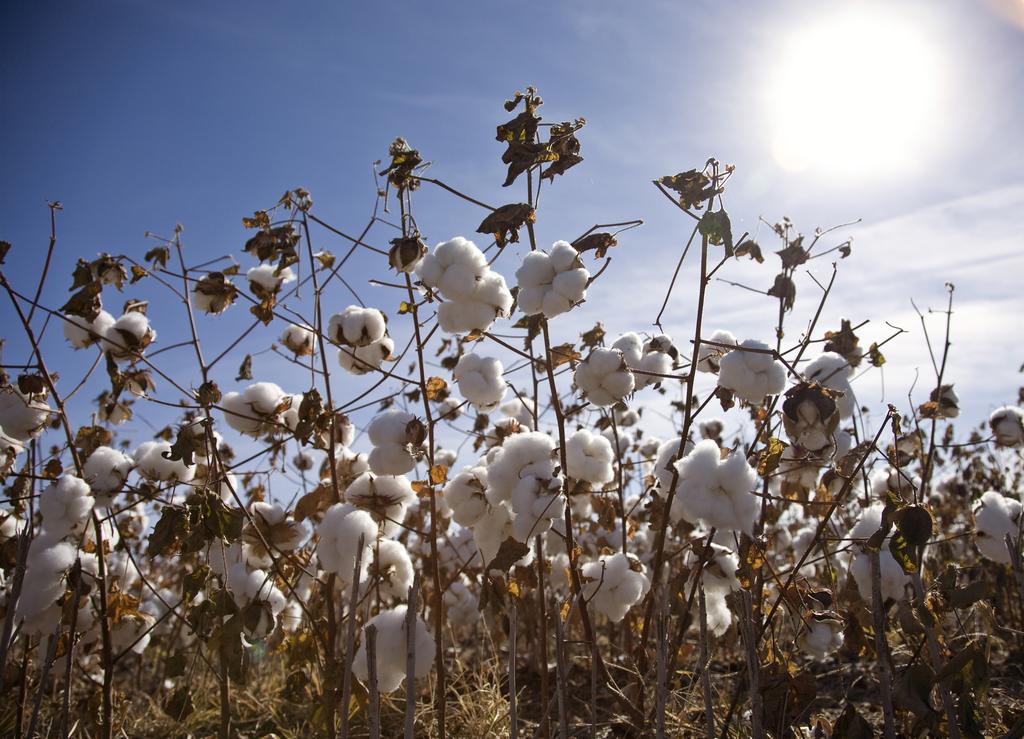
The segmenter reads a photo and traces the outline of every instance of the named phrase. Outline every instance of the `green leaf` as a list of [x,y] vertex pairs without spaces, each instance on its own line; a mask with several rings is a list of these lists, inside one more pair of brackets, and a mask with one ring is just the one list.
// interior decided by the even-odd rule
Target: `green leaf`
[[705,212],[698,224],[698,231],[707,238],[709,243],[716,246],[724,245],[727,257],[734,254],[731,222],[725,210]]

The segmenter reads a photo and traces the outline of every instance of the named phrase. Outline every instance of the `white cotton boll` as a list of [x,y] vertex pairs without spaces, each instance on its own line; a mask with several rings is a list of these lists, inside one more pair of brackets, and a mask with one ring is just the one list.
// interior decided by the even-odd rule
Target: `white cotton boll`
[[[24,527],[24,521],[20,518],[12,511],[0,508],[0,546],[14,537],[20,535]],[[0,578],[0,585],[2,585],[2,578]],[[3,587],[0,587],[1,592]]]
[[144,314],[136,311],[132,311],[121,316],[111,325],[105,333],[102,342],[103,349],[113,358],[119,360],[129,359],[139,354],[156,339],[156,331],[151,327],[148,317]]
[[507,384],[503,376],[503,367],[500,361],[491,357],[482,357],[473,353],[467,353],[462,356],[452,372],[458,385],[459,393],[469,401],[478,411],[490,412],[501,403],[507,393]]
[[[909,578],[895,559],[886,546],[879,552],[879,565],[881,585],[882,600],[903,600],[906,596],[906,587],[910,582]],[[869,605],[872,601],[871,569],[869,555],[863,551],[858,551],[854,557],[850,566],[849,573],[854,579],[861,596]]]
[[474,526],[486,512],[488,503],[485,493],[487,486],[487,468],[482,466],[465,468],[455,476],[449,480],[442,493],[445,502],[452,512],[452,517],[455,522],[463,526]]
[[246,618],[246,634],[252,637],[262,638],[268,635],[276,625],[277,617],[286,606],[286,597],[276,586],[271,576],[262,569],[249,569],[243,564],[235,564],[230,567],[227,573],[227,586],[239,608],[244,609],[254,603],[266,604],[254,625]]
[[975,542],[981,552],[986,558],[1002,564],[1010,564],[1011,560],[1005,541],[1005,536],[1010,535],[1012,540],[1016,541],[1018,537],[1022,505],[1020,501],[990,490],[984,493],[973,508],[975,523]]
[[841,418],[845,419],[851,417],[856,407],[855,397],[849,381],[853,373],[853,368],[844,357],[834,352],[824,352],[808,364],[803,373],[808,381],[815,381],[827,388],[841,392],[842,396],[835,399]]
[[120,451],[107,446],[100,446],[94,450],[83,465],[83,473],[94,494],[106,494],[107,504],[109,503],[109,494],[114,493],[122,489],[128,476],[134,465],[134,459]]
[[632,331],[621,336],[612,344],[612,348],[620,351],[627,364],[631,367],[639,364],[643,355],[643,339],[637,334]]
[[65,535],[82,530],[87,521],[95,501],[91,494],[89,485],[77,477],[70,475],[63,475],[43,490],[38,499],[39,511],[43,518],[43,524],[48,531],[56,535]]
[[301,603],[294,601],[288,601],[279,615],[279,621],[283,630],[287,633],[292,634],[297,632],[304,624],[305,615]]
[[45,394],[32,396],[23,394],[15,384],[14,386],[0,390],[0,427],[7,436],[12,437],[14,441],[23,443],[40,435],[48,422],[52,411]]
[[616,423],[619,427],[626,428],[636,426],[640,421],[640,415],[636,410],[619,407],[614,407],[613,412]]
[[630,368],[634,371],[636,383],[635,390],[638,391],[646,387],[660,383],[665,379],[662,375],[670,375],[673,368],[674,360],[669,354],[662,351],[647,349],[645,344],[645,351],[638,365]]
[[244,549],[240,541],[226,546],[218,540],[212,543],[207,549],[207,561],[212,572],[218,576],[225,577],[232,567],[236,565],[244,565],[246,561]]
[[[382,693],[391,693],[405,681],[407,660],[407,631],[406,626],[407,606],[400,605],[391,609],[382,611],[368,621],[367,626],[374,626],[376,630],[375,642],[377,683],[378,690]],[[414,616],[415,629],[414,679],[425,677],[430,672],[433,662],[435,643],[425,624],[418,616]],[[355,655],[352,666],[353,674],[364,683],[369,679],[365,629],[363,639]]]
[[782,392],[785,387],[786,374],[784,365],[763,351],[742,351],[742,349],[771,350],[768,345],[758,340],[749,339],[739,344],[739,349],[730,351],[720,360],[718,385],[731,391],[739,398],[753,405],[760,405],[767,395],[776,395]]
[[400,532],[408,507],[416,501],[416,495],[407,479],[402,476],[374,475],[370,473],[364,473],[351,483],[345,491],[345,500],[355,506],[368,511],[379,521],[384,536],[393,537]]
[[359,375],[366,374],[380,368],[384,361],[390,358],[394,349],[394,342],[390,337],[386,336],[379,341],[360,347],[343,347],[338,350],[338,361],[341,367],[352,374]]
[[527,253],[516,275],[519,288],[518,301],[520,309],[527,315],[542,314],[549,319],[566,312],[585,299],[590,274],[583,266],[576,249],[569,242],[557,241],[550,252],[536,251]]
[[411,414],[401,410],[393,409],[378,414],[369,425],[367,432],[370,441],[375,447],[370,453],[368,459],[371,470],[379,474],[394,475],[402,475],[414,469],[416,460],[410,452],[411,446],[418,447],[423,438],[423,425]]
[[577,365],[574,375],[574,382],[589,402],[600,407],[606,407],[620,401],[633,391],[635,383],[634,375],[629,371],[622,353],[618,349],[595,348],[586,359]]
[[100,342],[115,323],[114,316],[102,309],[92,323],[79,316],[63,315],[63,332],[65,337],[74,349],[81,349]]
[[623,619],[631,607],[642,600],[650,586],[649,581],[639,560],[620,553],[603,556],[596,561],[584,564],[581,568],[581,574],[584,580],[583,587],[584,598],[611,621],[617,623]]
[[468,579],[463,574],[460,578],[451,583],[444,593],[443,598],[446,621],[456,627],[467,627],[476,623],[479,618],[479,602],[477,597],[471,589]]
[[[1016,447],[1024,443],[1024,409],[1014,406],[1005,406],[996,410],[990,415],[989,424],[998,445],[1008,447]],[[0,425],[5,425],[1,420]]]
[[188,483],[195,477],[196,465],[186,466],[183,460],[171,461],[163,456],[164,452],[170,453],[171,444],[163,441],[148,441],[141,444],[135,451],[133,455],[136,468],[141,475],[152,482],[169,482]]
[[258,501],[250,505],[249,510],[252,522],[246,522],[242,535],[243,545],[247,560],[254,566],[269,567],[274,563],[270,553],[291,552],[298,548],[309,534],[307,526],[302,522],[293,520],[281,506],[273,503]]
[[281,410],[289,396],[275,383],[267,382],[258,382],[248,386],[242,393],[230,392],[224,395],[221,403],[227,424],[240,433],[258,438],[274,431],[282,425]]
[[701,344],[698,354],[697,370],[706,373],[718,373],[722,358],[732,350],[716,344],[735,345],[739,344],[736,337],[728,331],[717,330],[708,339],[715,344]]
[[438,321],[442,329],[449,333],[460,334],[472,331],[487,331],[498,317],[507,317],[514,301],[503,277],[495,272],[489,271],[476,281],[472,293],[466,297],[453,298],[440,305],[437,313]]
[[310,356],[315,354],[317,345],[316,334],[310,327],[291,323],[281,336],[281,342],[291,351],[297,356]]
[[706,591],[705,601],[708,630],[717,637],[722,636],[731,626],[733,619],[732,613],[728,606],[725,593],[718,591]]
[[434,453],[434,464],[444,465],[447,469],[451,470],[454,466],[457,460],[458,454],[456,450],[451,449],[437,448]]
[[383,444],[372,449],[368,457],[370,469],[377,474],[386,475],[401,475],[412,471],[415,467],[415,459],[409,452],[407,446],[395,444]]
[[248,270],[246,275],[251,291],[259,297],[274,294],[283,285],[294,281],[296,277],[290,267],[286,267],[278,273],[275,266],[270,264],[262,264]]
[[488,507],[485,512],[472,527],[474,538],[485,566],[491,563],[499,550],[501,543],[512,536],[512,513],[507,504],[500,503]]
[[407,598],[409,589],[414,579],[414,568],[408,551],[403,543],[390,539],[381,539],[377,544],[372,572],[377,578],[375,587],[379,589],[382,596],[396,600],[403,600]]
[[383,411],[374,417],[367,429],[367,434],[371,443],[376,446],[387,444],[404,444],[409,442],[409,425],[417,420],[415,416],[407,412],[396,409]]
[[613,450],[617,449],[618,455],[623,455],[627,453],[631,445],[631,441],[628,435],[623,430],[615,431],[617,430],[610,426],[601,431],[600,435],[610,444]]
[[528,476],[544,479],[553,477],[555,464],[554,457],[555,443],[549,434],[539,432],[528,432],[509,437],[499,449],[488,466],[487,476],[488,480],[487,498],[493,504],[510,500],[514,489],[521,479]]
[[638,391],[648,386],[659,383],[663,378],[657,376],[671,373],[674,359],[667,353],[672,347],[671,340],[663,334],[645,342],[637,333],[630,332],[621,336],[613,343],[612,348],[621,351],[627,366],[635,375],[634,391]]
[[25,627],[30,628],[37,625],[36,621],[43,612],[52,607],[65,591],[64,577],[76,559],[77,553],[74,546],[66,542],[57,540],[54,536],[47,533],[40,533],[31,543],[26,561],[25,585],[22,590],[18,604],[18,615],[25,619]]
[[328,324],[327,336],[331,341],[345,346],[358,347],[364,347],[381,341],[387,332],[387,323],[384,314],[378,309],[349,306],[343,312],[332,315]]
[[536,405],[532,399],[522,399],[517,397],[501,405],[500,410],[507,417],[515,420],[523,427],[527,429],[533,429],[536,409]]
[[611,443],[604,437],[593,433],[585,429],[579,429],[566,440],[567,475],[571,478],[588,482],[599,488],[614,479],[614,455]]
[[703,440],[678,463],[679,481],[677,493],[672,505],[671,515],[676,522],[681,518],[693,523],[700,522],[723,531],[742,531],[750,533],[760,508],[760,501],[752,492],[756,484],[756,474],[741,452],[733,452],[722,462],[719,447],[712,440]]
[[151,615],[140,611],[136,614],[125,615],[113,624],[110,632],[111,644],[114,654],[119,654],[129,649],[136,654],[142,654],[150,643],[151,635],[148,631],[152,628],[157,620]]
[[917,475],[911,474],[901,468],[885,466],[872,472],[870,479],[872,498],[884,500],[890,490],[899,493],[905,498],[910,499],[914,497],[914,491],[921,488],[921,480]]
[[[120,532],[114,520],[110,518],[101,519],[100,527],[105,546],[111,549],[116,548],[120,541]],[[95,543],[96,535],[95,526],[89,521],[85,519],[81,532],[80,546],[84,549],[96,548]],[[89,571],[94,574],[98,574],[98,564],[95,553],[81,553],[83,570]],[[87,567],[87,558],[89,561]],[[89,567],[95,568],[90,570]]]
[[372,557],[371,550],[376,541],[378,528],[376,523],[370,514],[346,503],[339,503],[331,506],[325,513],[317,529],[319,540],[317,547],[317,555],[321,568],[327,572],[336,574],[343,582],[351,584],[356,558],[359,551],[358,543],[361,535],[364,538],[360,568],[360,579],[364,578]]
[[799,646],[816,659],[823,659],[842,646],[844,633],[842,626],[842,622],[833,617],[812,615],[806,619],[808,625],[801,633],[798,639]]
[[564,505],[560,498],[562,479],[558,477],[547,479],[538,478],[531,475],[520,479],[512,492],[510,503],[514,514],[512,535],[520,542],[529,542],[537,534],[545,532],[550,528],[552,520],[564,513]]
[[475,282],[488,271],[487,259],[474,243],[462,237],[456,237],[448,241],[439,243],[432,252],[426,255],[418,265],[416,271],[425,286],[439,290],[445,297],[451,300],[469,297],[473,291]]
[[[701,581],[707,595],[712,592],[726,594],[740,589],[740,584],[736,575],[739,564],[738,557],[727,547],[712,543],[712,552],[701,572]],[[691,549],[686,553],[685,564],[695,571],[703,555],[697,553]]]
[[[656,493],[661,496],[667,496],[670,489],[673,475],[673,460],[679,452],[679,438],[664,442],[657,448],[657,454],[654,464],[653,474],[657,482]],[[693,443],[688,440],[684,448],[684,455],[690,453],[693,449]],[[679,485],[677,481],[677,495]]]

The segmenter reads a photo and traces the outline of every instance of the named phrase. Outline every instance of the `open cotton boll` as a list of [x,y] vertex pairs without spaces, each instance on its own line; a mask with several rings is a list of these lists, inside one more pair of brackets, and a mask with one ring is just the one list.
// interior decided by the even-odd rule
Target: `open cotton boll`
[[369,425],[367,433],[373,448],[369,455],[368,460],[371,470],[379,474],[394,475],[402,475],[414,469],[416,463],[412,451],[419,451],[426,436],[426,429],[423,423],[411,414],[401,410],[393,409],[378,414]]
[[[352,482],[364,473],[369,471],[369,466],[366,455],[355,452],[346,447],[338,447],[335,452],[336,470],[336,477],[340,492],[343,493]],[[321,471],[321,478],[330,477],[329,467],[324,467]],[[324,462],[329,465],[329,459]]]
[[12,538],[19,535],[23,529],[24,525],[24,521],[12,511],[0,508],[0,546]]
[[43,518],[43,524],[49,533],[62,537],[75,532],[80,532],[86,523],[95,503],[88,484],[77,477],[70,475],[63,475],[43,490],[38,499],[39,510]]
[[230,567],[227,574],[227,586],[239,608],[246,609],[247,617],[253,612],[247,608],[254,604],[265,604],[265,608],[258,612],[258,618],[254,619],[245,618],[245,628],[247,635],[257,638],[264,638],[274,629],[278,616],[284,608],[287,601],[285,596],[276,586],[271,576],[262,569],[249,569],[243,564],[235,564]]
[[567,475],[571,478],[588,482],[599,488],[614,478],[614,455],[611,443],[605,437],[595,434],[585,429],[580,429],[572,434],[566,441],[566,453]]
[[505,503],[498,504],[489,506],[472,527],[475,542],[485,566],[490,564],[496,556],[502,542],[512,536],[512,513],[510,507]]
[[476,281],[485,275],[489,269],[485,255],[478,249],[474,243],[462,237],[456,237],[450,240],[440,243],[420,261],[416,269],[417,274],[425,285],[440,291],[449,300],[467,299],[472,296]]
[[514,514],[512,534],[518,540],[527,544],[537,534],[545,532],[550,528],[552,520],[564,513],[564,504],[561,499],[562,478],[558,477],[550,478],[539,478],[529,475],[519,480],[512,492],[510,503]]
[[624,430],[616,430],[613,426],[608,426],[602,430],[600,435],[607,440],[613,450],[617,450],[620,455],[627,453],[631,445],[631,440]]
[[693,523],[700,522],[723,531],[742,531],[750,534],[760,508],[760,501],[752,492],[756,484],[756,474],[741,452],[733,452],[723,462],[716,442],[702,439],[678,464],[679,478],[677,493],[672,505],[671,515],[676,522],[681,518]]
[[483,466],[465,468],[447,482],[442,494],[445,502],[451,511],[453,520],[463,526],[473,526],[486,513],[488,502],[485,493],[487,486],[487,468]]
[[809,363],[802,372],[808,381],[815,381],[828,388],[843,394],[835,399],[841,418],[845,419],[851,417],[856,407],[856,403],[854,393],[849,381],[853,373],[853,368],[844,357],[834,352],[824,352]]
[[444,593],[443,598],[446,621],[456,627],[467,627],[476,623],[479,617],[479,602],[477,597],[473,592],[465,575],[461,575],[458,579],[451,583]]
[[1020,501],[990,490],[985,492],[973,508],[975,523],[974,539],[978,548],[986,558],[1002,564],[1010,564],[1011,560],[1005,541],[1007,534],[1015,541],[1018,537],[1022,505]]
[[277,268],[270,264],[262,264],[248,270],[246,274],[250,289],[256,296],[262,299],[274,295],[282,285],[295,281],[296,277],[290,267],[286,267],[278,272]]
[[526,254],[516,276],[519,287],[518,302],[520,309],[527,315],[542,314],[549,319],[566,312],[585,299],[590,274],[584,267],[576,249],[566,241],[556,241],[549,253],[542,251],[533,251]]
[[45,393],[36,395],[25,395],[15,384],[7,388],[0,389],[0,427],[6,435],[18,442],[25,442],[40,435],[48,422],[52,411]]
[[[653,471],[657,484],[656,493],[661,496],[667,496],[670,489],[673,475],[673,460],[679,452],[679,438],[663,442],[658,448]],[[684,448],[684,455],[690,453],[693,449],[693,443],[688,440]],[[677,493],[679,484],[677,481]]]
[[370,572],[372,578],[381,595],[394,600],[401,600],[406,598],[410,587],[413,583],[414,575],[413,565],[409,553],[404,544],[391,539],[381,539],[377,544],[375,551],[374,562]]
[[66,339],[74,349],[81,349],[100,342],[115,323],[114,317],[108,312],[101,309],[96,318],[91,322],[79,316],[67,315],[63,316],[63,332]]
[[125,360],[137,357],[156,339],[156,331],[151,327],[148,317],[143,313],[136,311],[131,311],[119,317],[108,329],[105,333],[102,342],[103,349],[112,357],[117,360]]
[[[752,405],[760,405],[767,395],[776,395],[782,392],[785,387],[786,374],[784,365],[762,350],[770,351],[770,347],[763,342],[751,338],[740,344],[738,348],[727,353],[720,361],[718,386],[732,391],[736,396]],[[751,349],[760,351],[743,351],[743,349]]]
[[722,636],[732,624],[733,616],[726,600],[726,596],[724,592],[711,590],[706,592],[705,596],[706,616],[708,630],[716,637]]
[[832,615],[824,614],[811,614],[806,620],[806,625],[798,638],[798,644],[803,650],[816,659],[823,659],[843,645],[843,621]]
[[434,463],[437,464],[443,465],[449,470],[453,468],[457,460],[458,454],[456,450],[451,449],[437,448],[434,453]]
[[280,505],[258,501],[252,503],[249,508],[252,521],[246,521],[242,534],[242,539],[246,552],[247,559],[252,563],[264,567],[270,567],[273,562],[271,554],[288,553],[298,548],[310,533],[304,523],[293,520]]
[[583,580],[583,597],[611,621],[617,623],[623,619],[631,607],[641,601],[649,588],[650,583],[639,560],[620,553],[600,557],[597,561],[584,564],[581,569]]
[[361,347],[343,347],[338,350],[338,361],[340,366],[347,371],[356,375],[363,375],[380,368],[384,361],[389,360],[395,347],[393,341],[388,335],[378,341]]
[[[739,566],[739,559],[727,546],[711,543],[712,552],[701,571],[701,581],[706,593],[714,592],[725,594],[738,590],[741,586],[735,573]],[[698,553],[691,549],[686,552],[684,563],[694,571],[703,557],[703,553]]]
[[231,306],[237,297],[238,291],[233,282],[221,272],[213,272],[205,275],[197,281],[192,291],[191,299],[193,307],[199,311],[211,315],[217,315],[222,313]]
[[22,590],[17,607],[19,617],[24,618],[26,629],[34,626],[38,616],[55,604],[65,591],[65,575],[76,559],[77,553],[75,547],[69,543],[59,540],[53,535],[47,532],[38,534],[31,542],[26,560],[26,571]]
[[111,644],[114,654],[119,654],[127,650],[137,654],[142,654],[149,645],[151,638],[149,631],[156,621],[155,617],[142,611],[124,615],[113,624],[110,632]]
[[479,411],[490,412],[501,403],[507,393],[507,384],[503,376],[503,365],[498,359],[490,357],[482,357],[473,353],[467,353],[461,357],[453,370],[453,375],[458,385],[459,393]]
[[724,330],[717,330],[707,339],[714,344],[702,343],[698,352],[698,359],[697,370],[706,373],[719,373],[721,360],[731,349],[718,344],[735,345],[739,343],[734,335]]
[[288,404],[284,401],[289,398],[279,386],[270,382],[258,382],[248,386],[242,393],[230,392],[224,395],[221,403],[227,424],[240,433],[257,438],[273,432],[282,424],[281,414]]
[[[406,624],[407,606],[400,605],[391,609],[382,611],[368,621],[367,626],[374,626],[376,630],[375,641],[377,688],[382,693],[394,692],[402,683],[406,676],[408,638]],[[425,677],[431,671],[435,647],[434,639],[419,616],[414,616],[414,679]],[[365,627],[362,642],[356,653],[352,665],[353,674],[364,683],[369,679]]]
[[506,284],[503,276],[493,271],[488,271],[474,283],[472,292],[466,297],[451,298],[438,307],[437,316],[441,328],[448,333],[460,334],[475,331],[487,331],[498,317],[508,317],[514,300]]
[[676,353],[670,339],[664,335],[659,335],[645,342],[638,334],[631,332],[621,336],[612,344],[612,348],[621,351],[627,366],[634,374],[634,391],[639,391],[645,387],[659,383],[663,378],[657,376],[671,373],[673,358],[670,353]]
[[310,356],[315,354],[317,345],[316,336],[314,331],[310,327],[291,323],[281,336],[281,342],[291,351],[297,356]]
[[[881,585],[881,593],[883,601],[890,600],[898,601],[906,598],[906,588],[910,580],[886,546],[879,553],[879,565]],[[871,572],[869,555],[864,551],[858,551],[854,556],[850,566],[849,573],[854,579],[862,599],[869,604],[872,602],[872,595]]]
[[109,503],[109,494],[114,493],[122,489],[128,476],[134,465],[134,460],[122,452],[107,446],[100,446],[94,450],[83,464],[83,473],[94,494],[105,494],[106,504]]
[[622,352],[616,349],[598,347],[594,349],[586,359],[577,365],[574,375],[574,382],[589,402],[600,407],[610,406],[620,401],[633,391],[635,384],[635,378],[628,368]]
[[378,309],[349,306],[343,312],[332,315],[329,320],[327,334],[328,339],[338,344],[355,347],[364,347],[380,341],[387,333],[387,321],[383,313]]
[[[989,424],[998,445],[1008,447],[1016,447],[1024,443],[1024,409],[1014,406],[1005,406],[996,410],[990,415]],[[0,425],[6,426],[0,420]]]
[[357,555],[359,551],[358,543],[361,536],[364,538],[360,568],[360,579],[364,578],[371,559],[371,549],[376,542],[378,529],[376,522],[370,514],[347,503],[337,503],[328,508],[316,530],[319,537],[317,548],[317,556],[321,568],[327,572],[336,574],[344,583],[351,583]]
[[148,441],[141,444],[135,451],[133,456],[136,468],[141,475],[150,481],[159,482],[171,482],[188,483],[195,477],[196,465],[187,466],[183,460],[171,461],[163,456],[164,452],[170,453],[171,444],[163,441]]
[[640,414],[635,410],[618,406],[612,409],[617,426],[625,428],[636,426],[640,421]]
[[501,405],[500,410],[507,417],[516,420],[524,429],[533,429],[536,410],[536,406],[533,400],[528,398],[521,398],[517,396],[508,402]]
[[402,476],[376,475],[365,473],[351,483],[345,491],[345,500],[352,505],[370,512],[375,520],[380,522],[383,535],[391,537],[399,533],[409,506],[416,501],[416,495],[407,479]]
[[487,472],[487,498],[493,504],[510,500],[514,489],[521,479],[528,476],[539,478],[549,478],[553,477],[555,464],[554,457],[555,443],[550,435],[540,432],[526,432],[509,437],[495,453],[493,460],[489,462]]

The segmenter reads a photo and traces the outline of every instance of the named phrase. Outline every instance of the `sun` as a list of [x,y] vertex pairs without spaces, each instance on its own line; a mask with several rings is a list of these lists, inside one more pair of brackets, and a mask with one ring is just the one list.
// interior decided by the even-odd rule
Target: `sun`
[[898,16],[893,9],[883,10],[857,5],[796,30],[783,39],[783,48],[768,87],[772,156],[785,169],[847,176],[888,175],[919,168],[936,142],[941,125],[944,71],[942,56],[926,25]]

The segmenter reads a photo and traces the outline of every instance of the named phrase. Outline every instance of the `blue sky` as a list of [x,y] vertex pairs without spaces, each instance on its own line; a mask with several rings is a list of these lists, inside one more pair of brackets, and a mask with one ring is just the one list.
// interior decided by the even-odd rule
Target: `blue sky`
[[[4,112],[0,148],[0,237],[15,244],[5,272],[24,287],[33,283],[48,237],[47,199],[64,203],[48,305],[59,306],[75,257],[105,251],[139,256],[151,246],[143,232],[169,233],[181,221],[192,262],[241,249],[246,234],[239,220],[297,185],[312,191],[318,215],[352,232],[366,224],[374,196],[370,165],[401,134],[434,163],[431,173],[494,205],[523,199],[500,188],[504,170],[493,128],[507,117],[500,104],[515,90],[534,83],[545,99],[545,121],[588,118],[581,139],[586,161],[545,192],[539,227],[542,242],[574,237],[596,222],[643,218],[647,224],[624,238],[603,281],[595,287],[603,301],[620,301],[613,315],[593,299],[565,322],[565,339],[600,316],[612,331],[649,329],[686,225],[649,180],[699,165],[711,154],[738,167],[726,197],[735,226],[771,243],[756,218],[790,216],[803,230],[861,218],[863,223],[842,233],[854,237],[854,255],[843,264],[830,317],[872,318],[865,340],[885,337],[884,318],[912,330],[889,354],[904,366],[887,375],[889,395],[904,399],[915,369],[929,366],[907,297],[936,308],[944,299],[944,280],[955,280],[963,320],[952,366],[965,401],[980,414],[1015,397],[1021,355],[992,357],[992,340],[1018,346],[1022,331],[1020,290],[1024,155],[1019,124],[1024,103],[1024,33],[990,2],[918,3],[765,2],[363,3],[173,2],[5,3],[0,14],[0,85]],[[772,156],[770,134],[781,101],[768,99],[772,75],[787,38],[804,26],[855,7],[921,32],[941,63],[928,78],[940,101],[919,136],[928,141],[909,169],[878,168],[852,176],[826,171],[786,171]],[[430,243],[473,231],[483,214],[477,209],[424,188],[416,207]],[[709,322],[745,335],[767,337],[770,325],[756,295],[717,285]],[[770,255],[765,266],[736,265],[729,278],[769,286],[775,265]],[[680,336],[692,330],[692,299],[679,299],[666,326]],[[245,326],[244,317],[228,316],[208,331],[214,344]],[[355,285],[384,269],[364,258],[346,276]],[[813,109],[817,90],[784,104]],[[794,328],[814,309],[799,301]],[[15,331],[4,360],[17,361]],[[880,384],[868,377],[864,394],[881,393]],[[332,310],[347,306],[349,297],[337,294]],[[54,352],[62,351],[58,331],[50,332]],[[810,279],[798,284],[802,296],[811,294]],[[12,312],[6,304],[0,311],[8,327]],[[693,286],[688,266],[682,284]]]

